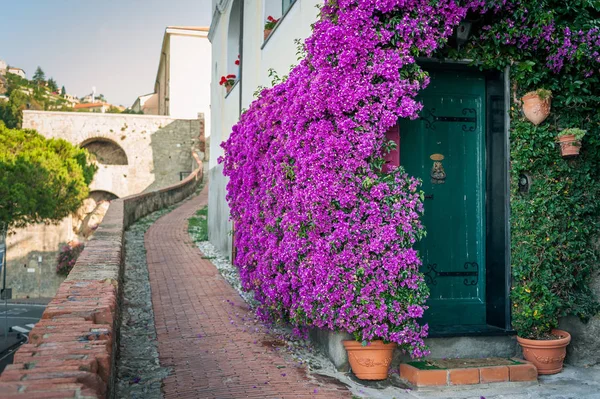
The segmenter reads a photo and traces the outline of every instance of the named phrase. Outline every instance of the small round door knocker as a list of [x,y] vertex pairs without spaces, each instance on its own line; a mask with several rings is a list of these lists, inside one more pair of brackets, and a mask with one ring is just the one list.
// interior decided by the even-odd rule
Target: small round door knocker
[[444,160],[444,156],[441,154],[431,154],[430,159],[434,161],[433,164],[430,175],[431,175],[431,184],[444,184],[446,177],[446,173],[443,167],[442,162]]

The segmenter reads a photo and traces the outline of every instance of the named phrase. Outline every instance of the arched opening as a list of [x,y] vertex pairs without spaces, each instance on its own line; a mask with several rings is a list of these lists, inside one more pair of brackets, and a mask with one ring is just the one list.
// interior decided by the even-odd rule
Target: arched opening
[[103,165],[128,165],[128,159],[124,149],[116,143],[110,140],[102,138],[94,138],[87,140],[81,144],[81,148],[87,149],[95,158],[97,163]]
[[230,13],[228,29],[227,46],[227,69],[224,74],[232,74],[236,75],[235,81],[239,80],[240,72],[239,74],[240,66],[235,64],[240,54],[240,47],[241,21],[242,4],[241,0],[234,0]]

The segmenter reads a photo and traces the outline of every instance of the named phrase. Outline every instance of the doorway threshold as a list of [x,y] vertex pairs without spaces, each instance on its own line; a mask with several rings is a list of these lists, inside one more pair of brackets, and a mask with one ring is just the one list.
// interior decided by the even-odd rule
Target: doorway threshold
[[447,326],[430,326],[428,337],[431,338],[446,338],[453,337],[476,336],[506,336],[515,335],[516,331],[512,330],[508,330],[489,325],[449,325]]

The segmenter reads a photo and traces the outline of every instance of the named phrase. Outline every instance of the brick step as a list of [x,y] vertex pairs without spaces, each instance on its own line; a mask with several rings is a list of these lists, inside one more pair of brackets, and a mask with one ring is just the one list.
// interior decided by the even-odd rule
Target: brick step
[[[486,359],[443,359],[430,359],[426,363],[422,361],[404,363],[400,364],[400,377],[415,387],[450,386],[484,384],[502,382],[530,382],[537,381],[537,369],[532,363],[519,359],[505,359],[490,358]],[[439,364],[450,365],[449,367],[440,366],[436,364],[436,360]]]

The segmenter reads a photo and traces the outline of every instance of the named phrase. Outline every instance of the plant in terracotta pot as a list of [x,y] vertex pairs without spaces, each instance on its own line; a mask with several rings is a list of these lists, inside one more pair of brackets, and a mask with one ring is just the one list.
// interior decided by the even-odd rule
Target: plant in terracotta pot
[[[564,309],[567,305],[558,293],[566,284],[561,284],[560,277],[549,274],[549,270],[544,270],[538,266],[537,270],[528,267],[518,268],[514,277],[522,277],[516,279],[512,291],[513,308],[512,323],[518,334],[517,340],[523,350],[523,357],[535,365],[539,374],[555,374],[561,371],[566,354],[566,348],[572,338],[568,332],[557,329],[559,317],[563,314]],[[531,270],[536,274],[525,277]]]
[[562,157],[570,157],[579,155],[579,153],[581,146],[581,141],[588,131],[577,128],[568,128],[559,132],[558,137],[558,141],[560,145],[561,153]]
[[219,82],[219,85],[223,86],[226,88],[226,92],[229,93],[235,84],[236,80],[236,75],[232,74],[229,74],[225,76],[222,76]]
[[271,33],[274,28],[279,20],[271,16],[268,16],[264,26],[264,40],[266,40]]
[[552,93],[550,90],[542,89],[538,89],[538,90],[526,93],[522,98],[523,106],[523,111],[527,119],[537,126],[543,122],[550,114]]

